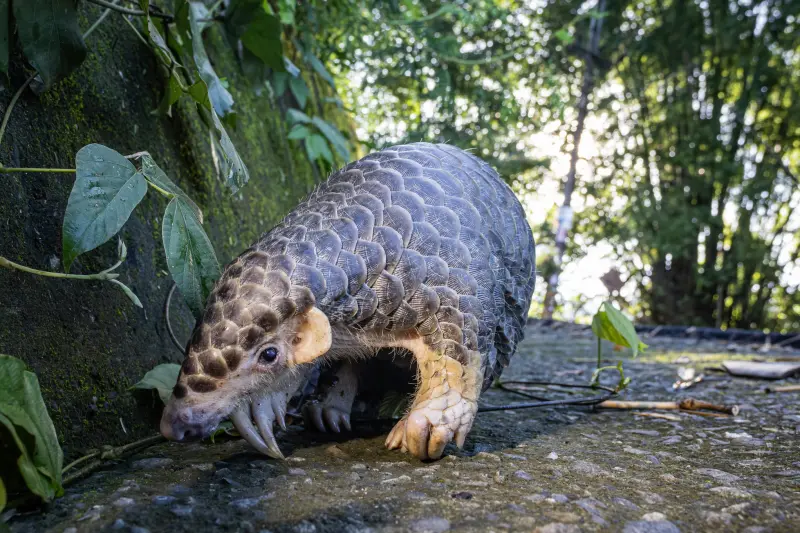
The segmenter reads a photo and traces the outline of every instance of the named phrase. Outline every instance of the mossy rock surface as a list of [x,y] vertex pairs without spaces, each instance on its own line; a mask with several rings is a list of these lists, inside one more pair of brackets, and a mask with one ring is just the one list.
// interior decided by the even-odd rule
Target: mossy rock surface
[[[207,130],[189,99],[183,98],[170,117],[153,115],[163,93],[164,80],[152,51],[140,41],[118,14],[113,14],[87,39],[90,55],[77,72],[41,96],[27,90],[16,104],[0,149],[0,162],[8,167],[72,168],[76,151],[88,143],[101,143],[124,154],[147,150],[174,181],[192,196],[205,213],[205,226],[224,265],[283,217],[320,180],[320,172],[308,162],[302,145],[286,139],[285,102],[272,101],[266,88],[253,86],[242,74],[232,49],[218,28],[206,32],[206,45],[218,74],[228,80],[237,113],[236,126],[228,130],[250,173],[250,183],[233,196],[215,173]],[[171,284],[161,244],[161,219],[166,203],[164,197],[149,193],[120,233],[129,249],[127,262],[119,269],[121,278],[141,299],[145,309],[135,308],[123,293],[108,283],[50,279],[7,270],[0,270],[0,352],[22,358],[39,377],[43,394],[68,458],[99,445],[124,443],[157,431],[157,414],[152,398],[135,396],[128,389],[148,370],[159,363],[180,361],[181,355],[169,341],[164,322],[164,301]],[[25,173],[0,175],[0,255],[38,269],[61,270],[61,225],[74,174]],[[72,273],[93,273],[114,263],[116,242],[111,242],[77,259]],[[0,100],[4,108],[30,73],[20,54],[15,56]],[[179,338],[186,339],[194,320],[177,297],[171,309]],[[87,28],[102,11],[85,3],[81,9],[81,27]],[[326,104],[326,118],[340,124],[348,120],[344,113]],[[320,97],[331,96],[329,87],[318,83]]]

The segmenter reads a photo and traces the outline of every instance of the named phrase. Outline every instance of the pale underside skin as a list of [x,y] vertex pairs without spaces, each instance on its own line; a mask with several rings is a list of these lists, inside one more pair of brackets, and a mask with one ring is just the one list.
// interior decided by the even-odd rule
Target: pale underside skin
[[[358,387],[357,378],[350,361],[359,356],[338,354],[360,352],[375,353],[376,348],[402,348],[411,352],[417,361],[418,372],[416,394],[409,410],[390,433],[384,444],[389,448],[408,452],[422,460],[440,458],[446,445],[454,439],[459,448],[463,445],[475,417],[482,378],[481,358],[479,352],[469,352],[469,362],[465,364],[432,350],[419,336],[407,334],[398,339],[360,337],[359,342],[361,350],[353,344],[354,337],[345,342],[349,350],[333,345],[330,358],[345,360],[336,374],[336,381],[322,400],[306,406],[304,410],[306,422],[320,431],[339,432],[343,429],[350,430],[350,413]],[[280,390],[271,389],[253,397],[249,402],[245,402],[232,414],[231,418],[241,435],[259,451],[275,458],[283,458],[271,429],[275,421],[283,428],[286,403],[299,386],[304,373],[298,373],[299,378],[284,383]]]

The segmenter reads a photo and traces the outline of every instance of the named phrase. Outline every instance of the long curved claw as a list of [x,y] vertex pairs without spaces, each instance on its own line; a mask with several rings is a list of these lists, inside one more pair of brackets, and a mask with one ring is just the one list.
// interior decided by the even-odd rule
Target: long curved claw
[[278,459],[285,459],[278,446],[272,429],[275,418],[274,404],[269,397],[262,397],[252,401],[251,411],[259,432],[269,451],[268,456]]
[[248,443],[265,455],[283,460],[283,456],[278,449],[278,456],[276,457],[275,452],[262,440],[249,416],[246,403],[231,414],[231,419],[237,430]]
[[326,409],[323,413],[324,419],[328,428],[335,433],[340,433],[339,419],[339,412],[332,409]]
[[279,426],[283,431],[287,431],[286,422],[286,402],[281,400],[278,396],[273,396],[271,401],[273,409],[274,414],[277,420]]

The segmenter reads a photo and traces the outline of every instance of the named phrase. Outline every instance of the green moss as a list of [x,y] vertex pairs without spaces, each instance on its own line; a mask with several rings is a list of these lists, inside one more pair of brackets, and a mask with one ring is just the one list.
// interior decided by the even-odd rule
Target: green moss
[[[87,143],[98,142],[125,154],[147,149],[166,173],[194,199],[205,213],[205,226],[222,263],[229,261],[278,221],[313,186],[316,176],[300,145],[286,141],[284,119],[265,94],[259,96],[241,72],[231,49],[217,28],[208,32],[206,44],[217,72],[228,79],[240,120],[229,132],[252,177],[240,193],[232,196],[216,174],[208,145],[208,130],[188,97],[181,100],[169,118],[151,115],[161,97],[164,84],[150,49],[141,44],[121,17],[109,17],[89,39],[90,54],[77,73],[39,97],[27,91],[17,104],[0,148],[0,162],[7,165],[39,167],[74,166],[74,153]],[[129,251],[127,262],[119,269],[122,281],[129,285],[142,301],[144,309],[135,308],[117,288],[108,283],[55,280],[0,270],[0,351],[22,358],[39,377],[43,393],[68,458],[104,444],[120,444],[157,432],[157,415],[150,404],[140,406],[127,388],[157,363],[178,361],[181,356],[170,343],[163,322],[163,302],[172,281],[162,273],[166,270],[159,226],[167,200],[157,194],[148,194],[122,231]],[[0,183],[0,251],[24,264],[45,269],[61,254],[61,221],[74,177],[33,173],[9,177]],[[79,258],[72,271],[83,274],[104,269],[115,261],[117,243],[111,242]],[[176,310],[172,320],[179,338],[187,338],[194,322],[187,310]],[[21,57],[15,56],[10,70],[11,88],[17,88],[29,74]],[[84,6],[86,27],[100,14],[99,8]],[[335,108],[327,119],[341,126],[346,120]],[[3,96],[6,105],[13,90]]]

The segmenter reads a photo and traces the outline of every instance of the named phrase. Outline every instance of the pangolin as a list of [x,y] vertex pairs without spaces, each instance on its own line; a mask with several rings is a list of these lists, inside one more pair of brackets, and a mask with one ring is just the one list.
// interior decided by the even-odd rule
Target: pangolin
[[[306,408],[306,417],[320,430],[350,430],[350,412],[358,392],[379,381],[368,362],[389,349],[399,375],[416,389],[409,408],[385,440],[387,448],[407,451],[421,459],[437,459],[452,439],[461,448],[475,418],[479,395],[507,365],[522,337],[534,285],[535,251],[533,237],[520,202],[489,165],[473,155],[447,144],[414,143],[384,149],[345,166],[330,176],[276,226],[224,269],[188,344],[179,377],[161,420],[161,434],[174,441],[206,435],[229,416],[241,435],[258,450],[272,457],[283,457],[273,434],[273,423],[283,426],[288,402],[316,368],[325,367],[333,374],[319,399]],[[404,372],[400,363],[400,353],[408,357]]]

